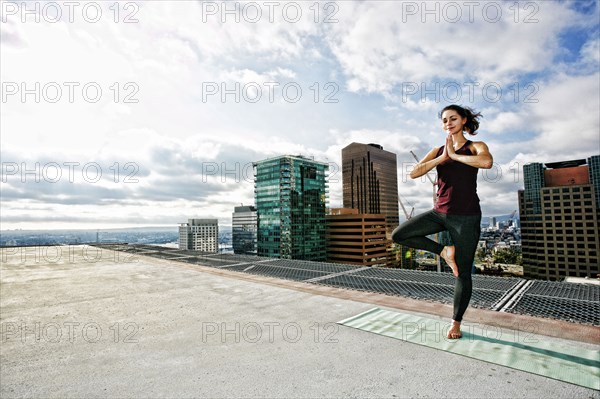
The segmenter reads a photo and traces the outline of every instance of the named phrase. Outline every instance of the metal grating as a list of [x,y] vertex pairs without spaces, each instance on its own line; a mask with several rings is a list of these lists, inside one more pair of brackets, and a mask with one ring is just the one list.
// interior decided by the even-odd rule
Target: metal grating
[[292,269],[301,269],[314,271],[321,272],[325,274],[337,273],[356,270],[361,267],[357,266],[330,263],[310,261],[296,260],[278,259],[274,259],[269,265]]
[[532,285],[515,304],[505,311],[507,312],[549,318],[571,321],[572,322],[596,325],[600,325],[600,286],[588,284],[565,283],[545,281],[534,281]]
[[212,267],[220,267],[224,265],[222,262],[210,262],[206,257],[196,256],[190,256],[186,257],[183,257],[175,260],[188,263]]
[[397,295],[421,299],[432,299],[434,298],[443,302],[450,302],[453,295],[453,287],[448,285],[423,284],[407,281],[378,278],[362,277],[351,275],[333,277],[319,282],[317,284],[381,293],[391,295]]
[[154,258],[155,257],[163,259],[177,259],[182,257],[182,256],[177,254],[166,252],[158,252],[150,253],[152,252],[147,252],[147,254],[151,254]]
[[524,295],[513,308],[506,311],[512,313],[524,314],[539,317],[558,319],[572,322],[596,325],[600,326],[600,304],[596,302],[574,300],[532,295]]
[[204,266],[213,267],[217,268],[229,266],[230,265],[239,264],[240,262],[230,257],[217,257],[199,256],[193,257],[178,259],[181,261],[192,263]]
[[323,276],[329,273],[299,268],[293,268],[277,266],[273,266],[269,263],[265,264],[257,263],[255,264],[247,264],[230,267],[228,270],[234,270],[247,273],[280,278],[289,280],[300,281],[308,280],[314,278]]
[[253,274],[257,274],[297,281],[304,281],[325,276],[331,274],[350,271],[358,269],[360,267],[318,262],[294,260],[274,259],[269,262],[259,263],[255,262],[229,267],[228,270],[234,270]]
[[[189,251],[146,245],[103,244],[98,246],[141,255],[265,276],[309,283],[385,294],[446,303],[453,303],[455,279],[450,273],[446,273],[380,268],[365,268],[361,266],[299,260],[280,259],[245,255],[223,254],[208,254],[197,251]],[[523,279],[473,275],[473,293],[470,306],[557,319],[578,323],[600,325],[600,286],[570,283],[542,281],[528,281]],[[524,293],[515,287],[525,282],[530,285]],[[499,300],[503,306],[498,306]]]
[[208,254],[196,251],[188,251],[193,253],[195,257],[196,257],[203,262],[202,265],[218,267],[243,263],[262,261],[269,260],[273,260],[273,258],[243,255],[227,254],[218,254],[210,253]]
[[[373,268],[354,273],[358,276],[375,277],[394,280],[422,282],[436,284],[450,285],[454,286],[455,282],[455,278],[449,273],[442,273],[421,271],[394,269]],[[518,284],[523,279],[515,278],[506,278],[490,276],[483,276],[473,275],[473,284],[474,288],[491,290],[508,291]]]
[[[380,293],[408,297],[416,299],[435,301],[447,303],[452,303],[454,296],[454,276],[423,276],[425,280],[434,280],[439,277],[439,281],[446,281],[439,283],[432,283],[424,281],[408,281],[398,277],[392,278],[387,278],[360,276],[357,273],[334,277],[317,282],[320,284]],[[491,308],[505,293],[506,291],[481,288],[477,288],[476,281],[479,280],[474,278],[474,287],[470,306],[484,308]],[[433,272],[416,272],[419,273],[435,273]],[[388,270],[392,272],[395,270]]]
[[600,302],[600,285],[571,283],[565,284],[566,283],[547,281],[534,281],[533,285],[527,290],[526,295],[536,295],[556,297],[589,301]]

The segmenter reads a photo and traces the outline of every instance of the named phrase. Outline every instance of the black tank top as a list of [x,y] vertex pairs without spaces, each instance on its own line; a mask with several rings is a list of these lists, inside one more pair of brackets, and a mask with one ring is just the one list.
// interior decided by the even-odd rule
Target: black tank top
[[[467,215],[477,215],[481,214],[479,199],[477,195],[477,182],[478,168],[473,167],[454,160],[448,160],[436,167],[438,178],[437,182],[438,186],[436,202],[434,210],[444,214]],[[456,153],[462,155],[472,155],[469,146],[471,142],[469,139]],[[441,146],[436,156],[440,156],[443,152],[444,146]]]

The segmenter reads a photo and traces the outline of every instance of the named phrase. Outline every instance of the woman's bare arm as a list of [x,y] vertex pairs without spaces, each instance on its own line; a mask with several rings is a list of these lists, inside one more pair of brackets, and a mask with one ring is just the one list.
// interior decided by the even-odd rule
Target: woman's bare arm
[[490,169],[493,164],[493,158],[489,150],[487,145],[483,142],[473,142],[471,148],[475,155],[464,155],[456,154],[453,149],[451,144],[450,146],[447,145],[448,154],[451,159],[465,164],[471,166],[478,168],[486,169]]
[[422,160],[418,162],[414,169],[411,171],[410,176],[413,179],[419,178],[427,173],[435,167],[441,163],[449,158],[445,148],[443,152],[440,156],[436,157],[439,148],[433,148]]

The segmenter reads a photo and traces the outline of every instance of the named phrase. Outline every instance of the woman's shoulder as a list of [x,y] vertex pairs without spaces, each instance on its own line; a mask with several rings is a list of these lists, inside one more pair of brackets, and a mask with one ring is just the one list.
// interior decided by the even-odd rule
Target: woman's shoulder
[[487,146],[485,142],[483,141],[475,141],[469,140],[469,144],[467,144],[471,147],[473,146],[478,147]]
[[488,147],[486,143],[483,141],[473,141],[469,140],[470,142],[467,147],[474,155],[483,151],[488,151]]

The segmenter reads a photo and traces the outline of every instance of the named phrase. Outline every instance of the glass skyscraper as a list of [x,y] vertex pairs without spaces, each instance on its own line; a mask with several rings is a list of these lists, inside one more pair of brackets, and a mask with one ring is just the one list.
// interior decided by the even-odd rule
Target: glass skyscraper
[[256,255],[257,251],[256,247],[257,241],[257,214],[255,206],[242,206],[234,207],[234,212],[232,215],[232,239],[233,249],[235,254],[252,254]]
[[322,261],[326,260],[326,227],[325,218],[328,193],[326,179],[328,168],[326,163],[317,162],[305,157],[287,155],[268,159],[254,163],[255,171],[255,196],[258,222],[257,241],[257,252],[259,256]]
[[600,209],[600,155],[589,157],[587,161],[589,169],[589,180],[594,188],[596,207],[598,209]]
[[541,188],[545,186],[544,175],[544,166],[540,163],[531,163],[523,166],[524,182],[525,189],[524,193],[525,199],[528,203],[532,204],[532,212],[539,214],[541,211]]

